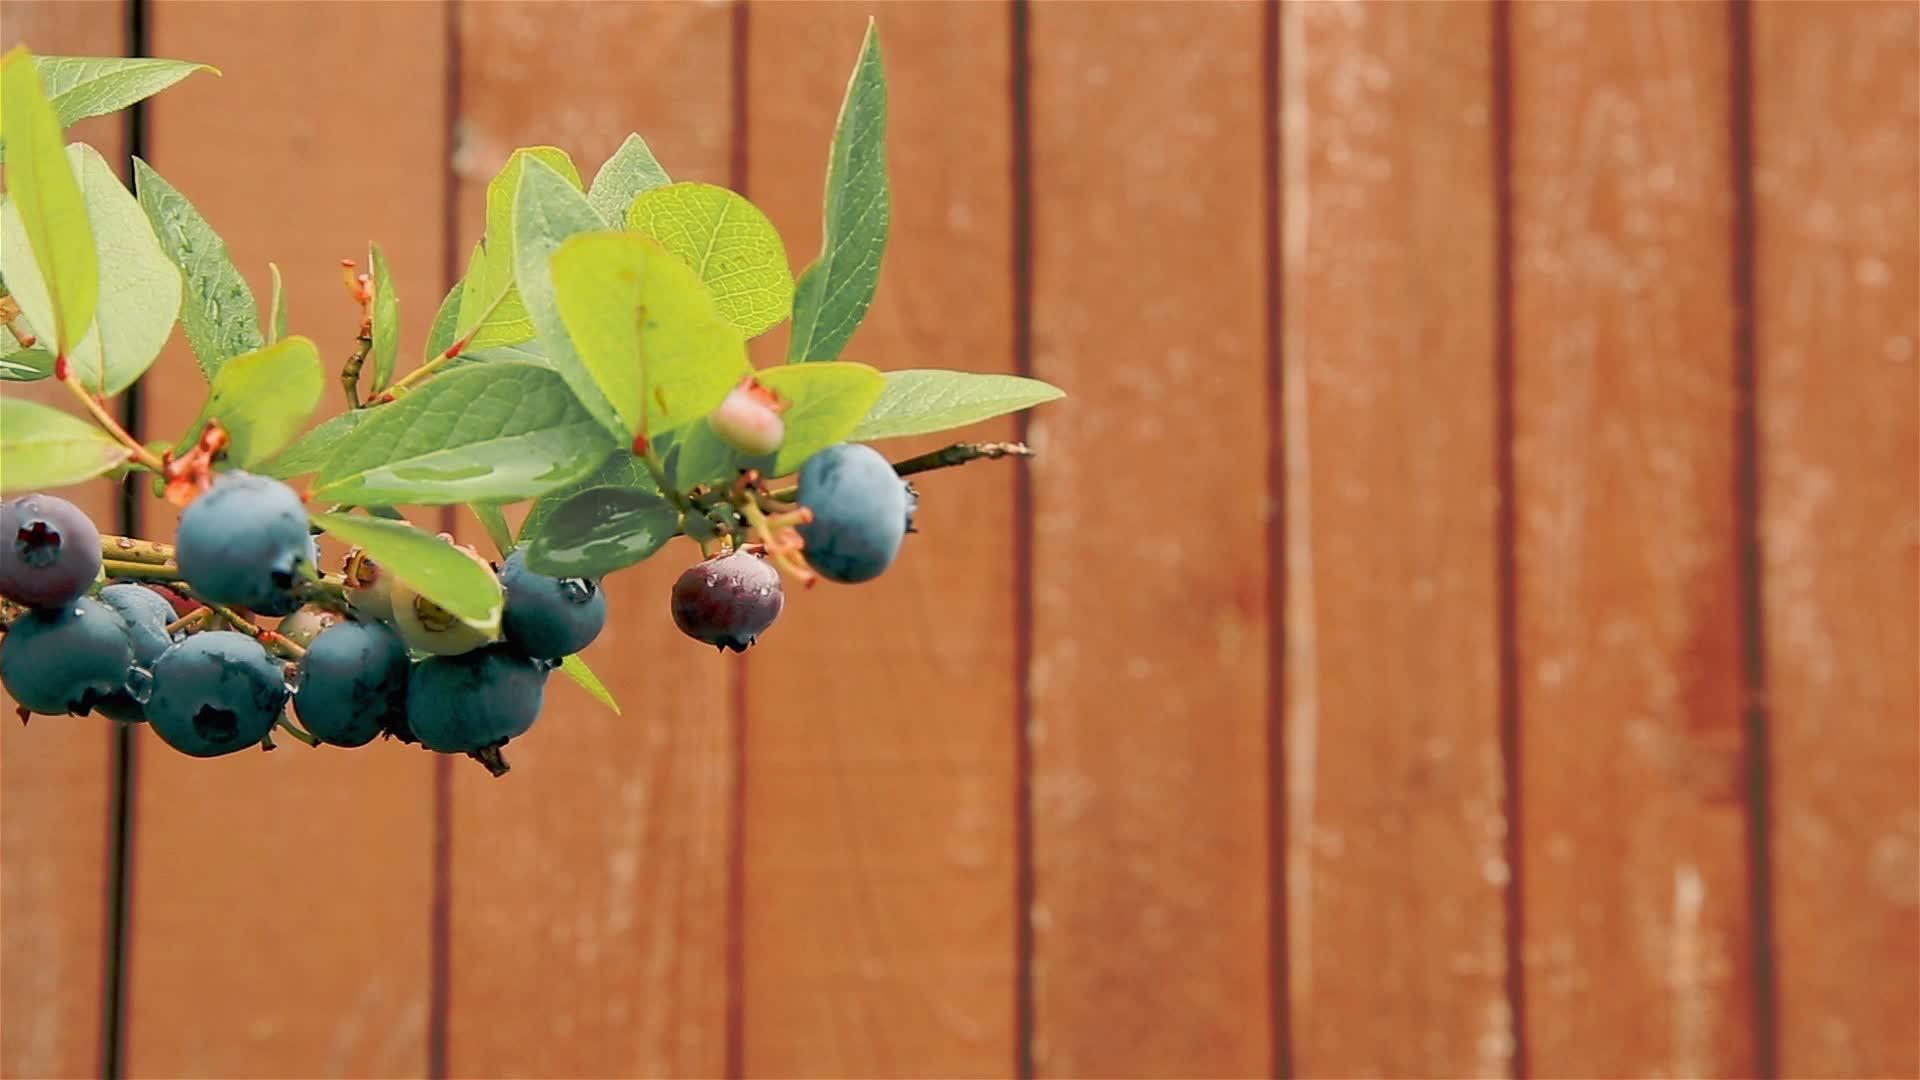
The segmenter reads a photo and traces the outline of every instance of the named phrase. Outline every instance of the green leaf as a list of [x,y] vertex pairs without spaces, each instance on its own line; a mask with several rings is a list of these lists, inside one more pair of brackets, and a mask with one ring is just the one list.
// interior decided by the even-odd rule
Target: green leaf
[[456,338],[467,338],[469,349],[514,344],[533,338],[536,330],[514,284],[515,257],[513,218],[527,162],[538,161],[563,175],[577,191],[581,186],[578,171],[564,151],[548,146],[515,149],[504,167],[487,185],[485,234],[470,261],[467,290],[463,296]]
[[8,254],[1,272],[25,309],[28,255],[42,283],[44,301],[28,317],[44,332],[51,327],[57,354],[71,356],[96,316],[100,288],[94,231],[82,186],[68,154],[63,151],[62,128],[26,47],[18,45],[0,61],[0,126],[16,143],[16,152],[4,169],[10,219],[20,227],[3,238]]
[[499,555],[504,558],[514,549],[515,542],[512,530],[499,504],[491,503],[471,503],[467,506],[485,530]]
[[272,341],[278,341],[287,337],[288,323],[288,311],[285,303],[282,276],[276,263],[268,262],[272,284],[269,319],[267,325]]
[[542,521],[540,531],[525,534],[527,566],[535,572],[557,577],[598,577],[645,560],[680,531],[680,514],[675,506],[657,493],[626,487],[597,487],[575,493],[553,508]]
[[786,319],[792,310],[794,283],[781,237],[769,219],[747,199],[723,187],[696,183],[682,183],[656,188],[636,198],[629,211],[627,225],[651,236],[693,268],[707,286],[721,316],[750,337],[765,331]]
[[616,411],[627,433],[654,436],[694,421],[711,411],[750,369],[741,333],[718,315],[712,299],[694,271],[652,239],[638,233],[601,233],[580,235],[565,242],[550,260],[559,311],[581,360]]
[[0,397],[0,494],[61,487],[95,478],[117,467],[130,456],[130,452],[102,430],[76,416],[36,403],[9,397]]
[[603,228],[603,224],[576,186],[541,160],[533,158],[523,170],[513,216],[516,287],[535,328],[545,363],[564,378],[582,404],[612,433],[622,432],[621,421],[593,369],[583,362],[556,306],[554,276],[548,260],[569,237]]
[[423,597],[464,621],[497,631],[504,604],[501,585],[490,570],[433,533],[426,532],[408,524],[377,518],[337,513],[313,514],[313,523],[347,543],[362,547],[380,566]]
[[315,494],[330,501],[384,505],[438,505],[475,501],[509,502],[538,495],[574,481],[602,461],[615,444],[554,371],[536,365],[504,361],[444,371],[393,404],[378,407],[322,469]]
[[324,391],[325,377],[319,352],[312,340],[296,335],[226,361],[213,379],[211,394],[202,412],[202,420],[216,417],[232,437],[228,457],[247,469],[287,446],[294,439],[317,406]]
[[621,714],[621,710],[612,695],[587,665],[576,654],[563,658],[560,670],[572,679],[598,701],[617,715]]
[[755,468],[771,478],[796,472],[812,454],[847,439],[884,390],[884,375],[865,364],[833,361],[769,369],[756,373],[756,380],[788,404],[782,415],[786,433],[780,449],[773,455],[751,456],[740,454],[719,439],[705,422],[690,429],[682,441],[674,468],[673,483],[683,490],[700,483],[711,483],[730,479],[742,468]]
[[[91,329],[67,351],[76,378],[95,393],[111,397],[134,383],[159,355],[181,310],[182,275],[162,248],[136,198],[123,187],[106,161],[90,146],[74,142],[66,150],[85,200],[93,242],[99,292]],[[17,198],[0,207],[0,273],[34,327],[53,325],[51,293],[38,265],[24,257],[29,248]]]
[[203,373],[211,379],[229,358],[259,348],[264,342],[255,298],[231,259],[224,241],[190,202],[141,159],[135,158],[133,164],[139,203],[169,260],[181,270],[185,283],[185,301],[179,313],[189,342]]
[[890,197],[885,150],[887,87],[876,29],[871,21],[838,119],[827,171],[823,247],[820,257],[799,279],[793,306],[793,323],[788,362],[836,359],[861,323],[875,293],[890,221]]
[[22,348],[10,333],[0,332],[0,381],[31,382],[51,377],[55,361],[54,355],[46,349],[37,347]]
[[591,472],[569,485],[547,493],[535,501],[522,526],[520,536],[529,537],[544,528],[545,521],[557,507],[573,495],[591,488],[604,487],[620,487],[644,491],[662,497],[643,461],[623,446],[610,454]]
[[885,390],[849,438],[860,441],[925,434],[958,428],[1064,397],[1064,392],[1046,382],[1017,376],[944,370],[918,369],[887,372]]
[[400,314],[399,301],[383,254],[376,243],[370,246],[370,274],[373,297],[371,357],[374,365],[373,387],[376,391],[384,389],[392,379],[397,359],[400,329]]
[[375,413],[368,410],[352,410],[330,418],[306,433],[279,454],[253,471],[281,480],[316,472],[321,469],[347,440],[362,421]]
[[209,65],[185,61],[142,57],[85,57],[79,56],[35,56],[35,64],[63,128],[80,120],[116,112],[168,88],[196,72],[205,71],[220,76],[219,70]]
[[630,134],[617,151],[603,164],[593,180],[588,195],[589,202],[607,225],[620,226],[627,220],[627,210],[635,198],[647,191],[671,183],[670,178],[639,134]]
[[463,282],[456,282],[443,300],[430,327],[424,357],[429,360],[441,354],[453,343],[463,295]]

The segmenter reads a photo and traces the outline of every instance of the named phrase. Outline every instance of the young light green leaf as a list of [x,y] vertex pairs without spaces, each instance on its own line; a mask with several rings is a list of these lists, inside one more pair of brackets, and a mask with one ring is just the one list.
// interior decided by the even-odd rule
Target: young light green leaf
[[549,369],[530,364],[501,361],[441,372],[398,401],[375,409],[322,469],[314,491],[319,498],[362,505],[438,505],[474,501],[508,502],[535,496],[572,482],[600,463],[616,443],[579,403],[563,379]]
[[481,525],[500,556],[504,558],[513,550],[515,543],[513,532],[499,504],[475,502],[467,504],[469,509]]
[[267,323],[267,331],[271,336],[270,343],[284,339],[287,335],[288,327],[288,311],[285,301],[283,284],[280,270],[274,262],[268,262],[272,285],[269,317]]
[[224,241],[188,200],[142,160],[135,158],[133,164],[139,202],[163,251],[180,270],[185,281],[185,297],[180,314],[188,341],[203,372],[210,380],[229,358],[261,347],[264,342],[255,298],[231,259]]
[[690,265],[707,286],[721,315],[750,338],[785,320],[792,311],[794,282],[781,237],[769,219],[747,199],[725,188],[701,183],[678,183],[652,189],[633,201],[626,224],[649,235]]
[[209,65],[178,60],[138,57],[37,56],[34,61],[62,128],[81,120],[118,111],[168,88],[201,70],[219,76],[219,70]]
[[720,317],[698,274],[655,241],[639,233],[598,233],[579,235],[563,243],[550,259],[559,311],[580,358],[617,413],[627,433],[655,436],[703,417],[751,370],[741,333]]
[[516,258],[513,237],[513,216],[527,162],[538,161],[563,175],[577,191],[581,186],[578,172],[564,150],[544,146],[516,149],[487,187],[485,233],[470,262],[460,310],[457,338],[466,339],[468,349],[516,344],[532,338],[536,331],[514,282]]
[[621,146],[599,169],[588,192],[589,202],[605,223],[616,227],[625,223],[628,208],[636,197],[649,190],[671,183],[669,176],[656,159],[642,137],[636,133],[628,136]]
[[525,534],[527,566],[534,572],[559,577],[598,577],[645,560],[679,532],[680,512],[657,493],[627,487],[600,487],[578,492],[560,503],[543,520],[541,530]]
[[849,438],[860,441],[925,434],[958,428],[1064,397],[1064,391],[1042,381],[1010,375],[943,370],[919,369],[887,372],[885,390]]
[[454,341],[463,293],[463,282],[456,282],[446,295],[437,311],[429,331],[424,357],[429,360],[443,353]]
[[[137,200],[118,180],[111,166],[90,146],[77,142],[67,147],[67,158],[81,189],[93,239],[98,293],[90,330],[66,351],[77,380],[96,393],[109,397],[129,387],[152,364],[171,332],[182,305],[182,275],[162,248]],[[38,265],[29,258],[25,224],[16,198],[0,208],[0,273],[34,327],[53,326],[53,297]]]
[[96,426],[70,414],[36,403],[12,397],[0,397],[0,494],[60,487],[92,479],[117,467],[130,456],[129,450]]
[[874,296],[890,223],[890,194],[885,153],[887,89],[877,32],[871,21],[843,103],[831,148],[826,183],[823,248],[819,257],[800,277],[793,304],[793,323],[788,362],[836,359],[862,321]]
[[518,293],[536,330],[536,340],[545,356],[544,362],[563,377],[581,402],[611,432],[629,437],[592,368],[585,364],[570,338],[555,301],[555,283],[549,259],[568,238],[603,228],[603,223],[574,184],[540,159],[530,159],[523,169],[513,213],[514,273]]
[[373,294],[371,357],[374,365],[373,388],[377,391],[385,388],[392,379],[397,359],[400,330],[400,303],[382,252],[376,243],[370,246],[370,282]]
[[333,536],[364,549],[384,570],[428,600],[461,619],[497,632],[504,605],[503,592],[496,576],[490,570],[436,535],[401,522],[341,513],[313,514],[313,522]]
[[4,266],[0,271],[26,309],[27,265],[31,263],[45,293],[44,301],[27,315],[37,325],[51,330],[57,354],[71,356],[95,318],[100,290],[94,228],[79,177],[63,146],[61,124],[42,87],[41,79],[26,46],[17,46],[0,60],[0,127],[16,145],[4,169],[9,218],[20,226],[5,238]]
[[368,410],[352,410],[332,417],[309,431],[280,453],[252,471],[278,479],[286,479],[319,471],[348,439],[359,424],[375,412]]
[[832,361],[780,367],[757,372],[755,378],[788,405],[781,415],[785,425],[785,439],[775,455],[747,456],[730,449],[704,422],[690,427],[680,441],[672,482],[679,488],[731,479],[741,468],[753,468],[772,478],[792,474],[814,454],[847,438],[883,391],[886,382],[880,372],[864,364]]
[[594,673],[577,654],[563,658],[560,670],[578,684],[597,701],[618,715],[622,713],[615,699]]
[[319,352],[312,341],[302,336],[293,336],[269,346],[235,356],[223,364],[213,378],[210,396],[201,414],[201,419],[218,419],[232,438],[227,455],[241,467],[250,467],[282,449],[294,439],[317,406],[324,391],[325,377]]

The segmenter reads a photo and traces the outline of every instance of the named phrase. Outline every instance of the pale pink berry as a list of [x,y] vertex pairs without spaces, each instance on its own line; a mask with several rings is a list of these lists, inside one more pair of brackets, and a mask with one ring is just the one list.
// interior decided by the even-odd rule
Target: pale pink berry
[[755,455],[771,454],[779,449],[784,439],[784,423],[780,415],[786,404],[750,376],[736,387],[708,417],[711,428],[728,445],[744,454]]

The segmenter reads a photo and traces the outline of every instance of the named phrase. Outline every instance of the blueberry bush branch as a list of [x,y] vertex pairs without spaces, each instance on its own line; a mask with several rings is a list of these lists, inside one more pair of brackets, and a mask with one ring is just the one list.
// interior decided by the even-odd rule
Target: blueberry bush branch
[[[474,759],[497,777],[509,771],[503,748],[535,727],[554,670],[618,709],[583,657],[610,617],[602,579],[663,552],[685,563],[666,600],[674,626],[698,644],[740,653],[775,632],[789,583],[854,585],[879,580],[908,550],[922,506],[909,477],[976,461],[1033,455],[1022,443],[963,442],[894,462],[872,444],[957,429],[1059,399],[1062,391],[1030,378],[926,369],[887,371],[844,357],[876,293],[892,204],[885,155],[886,73],[870,26],[827,158],[823,255],[796,281],[774,222],[737,192],[672,180],[636,135],[586,185],[568,153],[550,145],[516,149],[488,185],[483,237],[429,326],[423,363],[396,379],[400,303],[381,248],[370,244],[367,274],[343,258],[339,271],[359,315],[351,351],[331,376],[311,338],[290,334],[277,264],[265,321],[207,214],[141,162],[132,195],[91,147],[67,145],[39,74],[43,62],[21,46],[0,59],[0,120],[7,150],[0,222],[8,238],[0,303],[0,384],[53,376],[68,389],[78,413],[0,395],[0,683],[24,713],[103,714],[197,758],[272,746],[275,729],[311,746],[349,749],[381,740]],[[177,328],[208,382],[199,417],[171,443],[140,444],[115,420],[107,402],[138,381]],[[102,535],[80,508],[48,491],[130,471],[152,472],[152,491],[182,510],[172,539]],[[408,520],[467,505],[492,542],[492,557]],[[787,362],[756,369],[747,342],[784,322],[793,328]],[[320,536],[347,547],[337,572],[322,572]],[[961,527],[935,500],[925,525]],[[313,423],[323,397],[345,409]],[[87,59],[108,74],[124,60]]]

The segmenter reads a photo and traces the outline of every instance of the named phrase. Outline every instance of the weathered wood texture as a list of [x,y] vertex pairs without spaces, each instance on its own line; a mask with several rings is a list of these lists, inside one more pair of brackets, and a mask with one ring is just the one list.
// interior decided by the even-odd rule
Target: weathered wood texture
[[[745,665],[743,1075],[796,1077],[1004,1076],[1015,1063],[1015,709],[1012,464],[1000,463],[922,477],[918,526],[896,568],[875,584],[790,593],[786,613]],[[895,193],[885,271],[875,304],[844,356],[885,368],[946,367],[1005,372],[1013,366],[1011,256],[1010,8],[961,2],[906,6],[750,4],[745,188],[781,230],[796,271],[817,257],[827,147],[868,15],[876,15],[889,77],[889,137]],[[944,445],[951,435],[887,444],[895,458]],[[784,359],[785,328],[764,338],[763,365]],[[1013,430],[1005,420],[959,436],[1000,440]]]
[[[585,656],[626,710],[613,716],[563,677],[554,676],[537,735],[514,742],[511,775],[495,781],[468,760],[453,761],[450,985],[445,1043],[450,1076],[719,1076],[727,1068],[731,841],[736,798],[733,723],[726,662],[678,635],[667,614],[672,579],[696,550],[679,539],[648,563],[605,581],[611,619]],[[481,3],[459,5],[460,70],[455,155],[459,266],[483,228],[486,184],[516,147],[546,143],[567,149],[587,181],[630,132],[639,131],[675,179],[728,183],[734,57],[728,8],[718,5]],[[457,528],[463,540],[492,554],[481,531],[462,511]]]
[[1504,811],[1498,700],[1500,664],[1496,601],[1496,220],[1489,4],[1450,4],[1286,5],[1282,19],[1282,347],[1288,555],[1286,778],[1289,966],[1294,1066],[1299,1076],[1506,1076],[1515,1043],[1506,986]]
[[1539,1075],[1753,1076],[1737,517],[1735,513],[1734,318],[1730,253],[1733,203],[1727,14],[1721,5],[1539,4],[1511,9],[1515,492],[1523,850],[1527,1047]]
[[[354,751],[312,751],[283,739],[280,750],[211,761],[185,758],[142,730],[135,806],[126,1064],[129,1075],[167,1077],[416,1075],[427,1065],[430,756],[390,742]],[[150,9],[153,52],[213,63],[224,77],[192,79],[155,100],[150,110],[149,161],[219,228],[265,313],[270,294],[267,261],[276,261],[285,276],[292,332],[313,338],[333,367],[351,350],[358,314],[341,286],[339,259],[364,259],[368,240],[378,240],[393,265],[411,322],[405,349],[418,353],[438,294],[446,67],[442,4],[292,6],[264,19],[253,5],[161,2]],[[181,432],[198,411],[206,390],[182,335],[177,333],[144,394],[150,436]],[[176,515],[150,500],[148,529],[170,536]],[[342,407],[330,386],[324,411]]]
[[1753,7],[1755,262],[1761,530],[1772,761],[1773,872],[1782,1076],[1899,1077],[1920,1075],[1920,801],[1920,615],[1920,381],[1915,353],[1920,337],[1920,205],[1920,19],[1910,4],[1763,4]]
[[[115,732],[102,720],[41,716],[25,727],[16,718],[17,703],[0,689],[0,1076],[22,1078],[82,1076],[100,1068],[108,937]],[[9,0],[0,11],[0,52],[23,43],[38,54],[118,55],[125,49],[126,13],[121,3],[81,5],[43,0]],[[100,481],[56,493],[79,506],[106,532],[119,524],[118,485]],[[82,122],[67,132],[68,141],[86,141],[116,165],[125,162],[125,119],[111,116]],[[4,384],[7,395],[77,411],[71,396],[54,384]]]
[[1042,456],[1033,464],[1031,713],[1033,850],[1033,1065],[1038,1076],[1257,1076],[1270,1070],[1267,864],[1278,844],[1267,834],[1268,660],[1268,341],[1262,76],[1264,14],[1257,4],[1035,4],[1031,9],[1033,369],[1071,393],[1072,405],[1037,413],[1030,434]]
[[[851,4],[535,3],[264,5],[156,1],[146,11],[155,51],[221,65],[156,100],[148,156],[218,227],[264,303],[268,259],[285,271],[295,328],[343,359],[354,327],[337,264],[382,243],[404,296],[406,368],[481,223],[485,183],[515,146],[560,145],[588,176],[634,130],[678,178],[742,185],[782,228],[796,270],[815,256],[827,140],[866,16],[877,15],[892,82],[893,241],[875,309],[847,355],[883,367],[1032,368],[1072,396],[1033,415],[1030,515],[1007,462],[924,478],[920,534],[881,583],[803,592],[752,655],[717,657],[678,636],[664,608],[688,544],[606,582],[614,618],[588,656],[627,710],[612,716],[562,678],[505,780],[395,745],[187,761],[138,732],[125,1071],[148,1076],[1268,1076],[1727,1076],[1908,1077],[1920,1072],[1920,613],[1920,16],[1898,3]],[[110,901],[111,741],[96,723],[46,717],[0,727],[0,1076],[86,1076],[102,1061]],[[128,7],[4,0],[0,34],[47,52],[119,53]],[[149,436],[177,432],[205,391],[179,339],[144,392]],[[124,118],[73,132],[120,157]],[[109,523],[116,504],[103,483],[66,492]],[[414,514],[485,546],[465,514]],[[759,363],[778,360],[784,329],[756,344]]]

